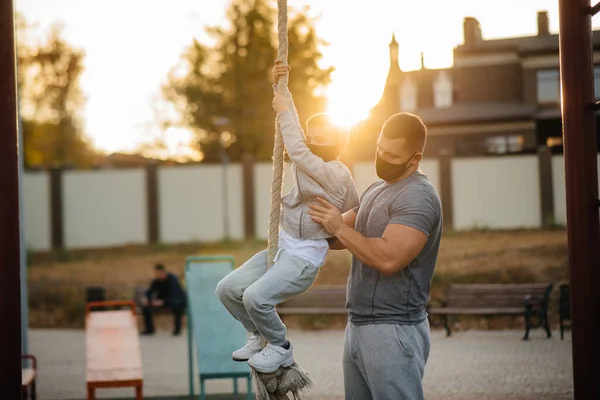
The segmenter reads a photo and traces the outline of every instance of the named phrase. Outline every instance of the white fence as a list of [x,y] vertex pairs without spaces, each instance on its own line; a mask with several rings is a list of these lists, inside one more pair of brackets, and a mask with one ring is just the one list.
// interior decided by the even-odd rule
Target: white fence
[[[159,238],[161,242],[168,243],[203,241],[215,241],[220,240],[226,236],[226,226],[228,224],[229,236],[233,239],[242,239],[244,234],[243,218],[242,169],[240,165],[233,165],[225,169],[219,166],[211,165],[207,166],[188,166],[173,168],[158,168],[158,192]],[[226,225],[224,216],[228,219]],[[228,184],[224,187],[225,180]]]
[[[554,209],[555,222],[562,225],[566,225],[566,195],[565,180],[564,157],[561,155],[556,155],[552,157],[552,173],[553,187]],[[598,156],[599,183],[600,185],[600,153]]]
[[540,192],[538,160],[537,156],[514,156],[498,158],[478,158],[456,159],[452,161],[452,176],[454,228],[458,230],[474,228],[491,228],[499,229],[521,227],[533,228],[541,226]]
[[145,184],[145,171],[141,169],[135,170],[75,171],[66,171],[63,176],[63,216],[65,247],[70,248],[115,246],[130,243],[144,243],[147,238],[147,216]]
[[24,227],[26,236],[27,248],[37,250],[45,250],[51,248],[51,213],[50,190],[50,179],[49,174],[42,172],[36,172],[34,173],[25,173],[23,181],[23,192],[24,218],[25,222]]
[[[103,247],[130,244],[143,244],[148,242],[148,222],[146,169],[140,168],[120,170],[63,171],[62,202],[64,247],[69,248]],[[234,164],[225,169],[217,165],[196,165],[158,168],[158,220],[159,242],[174,243],[200,241],[217,241],[227,237],[236,240],[244,238],[244,220],[243,173],[241,164]],[[540,227],[542,223],[538,159],[536,155],[506,157],[456,158],[451,161],[452,210],[444,210],[444,214],[452,213],[455,230],[478,228],[501,229]],[[24,181],[25,228],[28,248],[32,250],[49,250],[53,239],[51,233],[50,178],[47,172],[27,172]],[[254,206],[256,238],[266,239],[267,234],[272,165],[259,163],[254,166]],[[554,156],[552,160],[555,219],[557,223],[565,224],[565,198],[563,156]],[[360,193],[377,179],[373,163],[359,163],[352,166],[357,187]],[[422,169],[439,192],[441,183],[440,163],[435,158],[422,162]],[[288,191],[293,184],[288,165],[284,182],[284,192]]]

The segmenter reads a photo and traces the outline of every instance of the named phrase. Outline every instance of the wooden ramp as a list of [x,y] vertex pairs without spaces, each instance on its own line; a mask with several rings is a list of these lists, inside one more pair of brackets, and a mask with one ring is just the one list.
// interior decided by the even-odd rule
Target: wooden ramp
[[[134,387],[136,392],[136,400],[142,400],[143,380],[141,354],[134,302],[130,301],[89,302],[86,307],[86,360],[87,366],[86,375],[88,400],[95,400],[95,389],[102,388]],[[106,308],[115,307],[128,307],[128,310],[93,311],[91,310],[98,307]]]

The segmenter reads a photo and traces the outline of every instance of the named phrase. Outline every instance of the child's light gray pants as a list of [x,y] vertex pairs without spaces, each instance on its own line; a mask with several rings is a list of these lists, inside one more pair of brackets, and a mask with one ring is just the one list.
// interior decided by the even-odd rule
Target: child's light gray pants
[[271,344],[282,346],[286,341],[286,328],[276,311],[275,306],[304,292],[314,283],[320,268],[299,257],[289,255],[281,248],[271,269],[266,270],[267,250],[258,253],[219,282],[216,290],[217,296],[233,317],[241,322],[248,332],[259,333]]

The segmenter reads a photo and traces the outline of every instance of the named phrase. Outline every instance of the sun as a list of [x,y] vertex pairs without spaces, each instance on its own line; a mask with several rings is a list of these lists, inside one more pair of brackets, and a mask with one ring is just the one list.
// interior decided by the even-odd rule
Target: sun
[[332,65],[341,65],[331,74],[331,82],[323,93],[327,99],[327,104],[326,111],[329,115],[333,123],[343,128],[351,128],[361,121],[368,117],[371,109],[377,104],[381,95],[380,84],[377,82],[367,82],[369,79],[357,80],[357,77],[364,75],[360,70],[347,67],[353,63],[344,62],[345,60],[338,58],[329,60]]
[[353,100],[352,98],[344,97],[343,93],[338,93],[334,92],[328,95],[328,102],[327,113],[332,121],[335,125],[346,129],[351,128],[361,121],[365,119],[369,116],[369,107]]
[[351,110],[341,105],[339,106],[333,106],[328,108],[327,112],[333,124],[339,127],[348,129],[353,127],[359,122],[367,118],[369,113],[362,110]]

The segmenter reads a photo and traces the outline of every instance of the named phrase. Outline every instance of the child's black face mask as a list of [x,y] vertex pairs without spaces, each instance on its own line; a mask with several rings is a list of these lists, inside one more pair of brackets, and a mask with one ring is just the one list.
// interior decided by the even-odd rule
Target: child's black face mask
[[322,159],[326,162],[337,160],[336,159],[340,156],[338,146],[332,145],[325,145],[307,144],[307,145],[311,152]]

